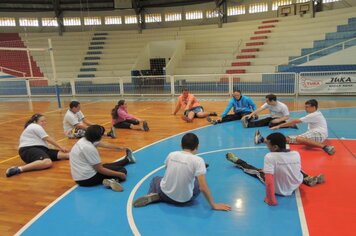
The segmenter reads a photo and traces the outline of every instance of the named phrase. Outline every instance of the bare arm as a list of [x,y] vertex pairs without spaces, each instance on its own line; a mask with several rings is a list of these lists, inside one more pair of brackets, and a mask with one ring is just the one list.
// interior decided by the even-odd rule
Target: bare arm
[[98,147],[107,148],[105,149],[121,150],[125,150],[129,149],[127,147],[123,147],[117,146],[113,144],[101,141],[100,141],[97,146]]
[[85,118],[84,117],[83,122],[84,124],[88,126],[94,125],[94,123],[93,123],[87,119]]
[[247,118],[250,118],[262,111],[266,109],[267,108],[260,107],[259,108],[248,115],[247,114]]
[[230,211],[231,209],[231,207],[229,205],[221,203],[215,203],[208,186],[205,177],[205,175],[201,175],[197,177],[199,183],[200,191],[203,192],[204,195],[208,202],[212,208],[212,209],[217,210]]
[[270,122],[275,123],[279,123],[285,121],[289,119],[289,115],[285,116],[271,120],[273,121]]
[[88,127],[88,125],[87,124],[83,122],[79,122],[79,123],[75,125],[75,128],[82,129],[87,129]]
[[99,164],[94,165],[94,169],[99,173],[100,173],[104,175],[115,177],[117,177],[121,180],[125,180],[126,178],[126,174],[125,174],[121,172],[117,172],[104,167],[101,162],[100,164],[99,162]]
[[52,137],[48,136],[46,137],[44,137],[43,140],[51,144],[56,147],[61,151],[64,152],[68,152],[68,149],[58,144]]
[[299,119],[296,119],[289,121],[285,123],[272,127],[270,128],[273,130],[274,130],[285,127],[291,127],[289,126],[296,124],[301,123],[303,122]]
[[178,112],[181,107],[180,103],[178,102],[176,106],[175,111],[174,110],[173,115],[176,115],[177,111]]

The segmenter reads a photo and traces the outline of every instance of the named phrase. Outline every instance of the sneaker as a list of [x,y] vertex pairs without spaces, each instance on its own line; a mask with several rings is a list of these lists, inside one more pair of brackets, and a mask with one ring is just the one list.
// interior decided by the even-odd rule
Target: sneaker
[[318,177],[316,176],[309,176],[305,178],[304,177],[303,183],[311,187],[314,186],[318,183]]
[[254,143],[256,144],[260,144],[264,142],[264,139],[262,135],[261,135],[259,130],[256,130],[254,137]]
[[330,155],[333,155],[335,153],[335,149],[334,146],[327,146],[327,145],[323,147],[323,150]]
[[317,177],[317,184],[321,184],[325,182],[325,179],[324,174],[321,174],[315,177]]
[[116,132],[116,130],[114,126],[112,126],[111,129],[112,130],[108,133],[112,134],[109,136],[114,139],[117,137]]
[[206,169],[210,166],[208,165],[210,164],[206,163],[205,164]]
[[104,179],[102,183],[105,186],[112,189],[114,191],[118,192],[122,192],[123,190],[123,188],[121,184],[115,179]]
[[226,155],[226,159],[230,161],[231,162],[236,163],[239,159],[235,154],[231,153],[227,153]]
[[242,125],[244,128],[248,128],[248,121],[247,116],[243,116],[245,117],[242,117],[241,121]]
[[149,129],[147,121],[143,121],[143,127],[144,131],[147,131],[145,132],[149,131]]
[[152,203],[160,201],[160,197],[159,197],[158,193],[151,193],[147,195],[146,195],[135,200],[133,204],[135,208],[136,207],[142,207]]
[[212,112],[208,115],[213,116],[217,116],[217,113],[216,112]]
[[20,168],[16,166],[15,166],[8,168],[6,171],[6,176],[9,177],[13,176],[14,175],[20,174],[21,172]]
[[134,157],[131,149],[127,149],[126,152],[126,158],[128,159],[129,163],[135,163],[136,161],[135,157]]
[[216,120],[212,119],[209,117],[207,117],[207,121],[213,124],[214,125],[215,125],[219,122]]

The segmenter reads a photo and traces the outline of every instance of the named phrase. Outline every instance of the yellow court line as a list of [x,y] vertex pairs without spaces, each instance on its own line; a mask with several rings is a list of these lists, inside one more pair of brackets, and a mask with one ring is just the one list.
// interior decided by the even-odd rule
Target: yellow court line
[[16,156],[6,159],[2,161],[0,161],[0,164],[4,163],[11,160],[19,157],[19,155],[16,155]]

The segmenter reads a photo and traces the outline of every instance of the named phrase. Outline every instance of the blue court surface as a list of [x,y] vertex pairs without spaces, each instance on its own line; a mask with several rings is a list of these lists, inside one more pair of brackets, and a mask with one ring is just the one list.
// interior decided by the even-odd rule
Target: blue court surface
[[[244,173],[224,158],[227,152],[233,152],[241,158],[254,165],[262,168],[264,155],[268,152],[266,145],[257,146],[253,142],[254,128],[244,129],[239,121],[215,125],[211,125],[191,131],[198,135],[200,140],[199,155],[210,165],[206,177],[215,202],[229,203],[232,207],[232,211],[228,212],[215,211],[211,210],[202,193],[190,206],[180,207],[162,203],[154,204],[140,208],[132,208],[132,201],[137,198],[147,193],[149,183],[153,176],[165,174],[163,164],[168,153],[180,149],[181,134],[154,143],[134,152],[138,163],[127,166],[128,172],[128,178],[123,184],[125,191],[120,193],[111,191],[100,186],[90,188],[74,187],[42,212],[19,232],[25,235],[157,235],[304,235],[308,235],[308,228],[299,191],[289,197],[278,197],[278,207],[270,207],[263,202],[265,191],[264,185],[254,178]],[[355,139],[354,128],[350,129],[355,123],[356,108],[339,108],[337,109],[321,109],[328,122],[330,139]],[[306,130],[306,125],[299,125],[299,130],[289,129],[278,130],[286,135],[300,133]],[[266,126],[259,129],[264,136],[272,132]],[[299,117],[304,116],[305,112],[292,112],[292,117]]]

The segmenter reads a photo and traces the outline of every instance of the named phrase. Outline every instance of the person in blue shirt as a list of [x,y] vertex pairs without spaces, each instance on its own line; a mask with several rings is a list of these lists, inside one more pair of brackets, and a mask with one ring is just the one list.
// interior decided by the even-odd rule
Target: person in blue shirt
[[[221,115],[221,119],[216,119],[216,120],[209,118],[208,116],[207,121],[213,124],[215,124],[232,121],[236,120],[240,120],[242,117],[251,113],[255,110],[256,110],[256,106],[252,99],[248,96],[242,95],[240,90],[235,90],[232,95],[232,97],[229,102],[227,106]],[[234,112],[233,114],[228,114],[230,111],[232,107]]]

